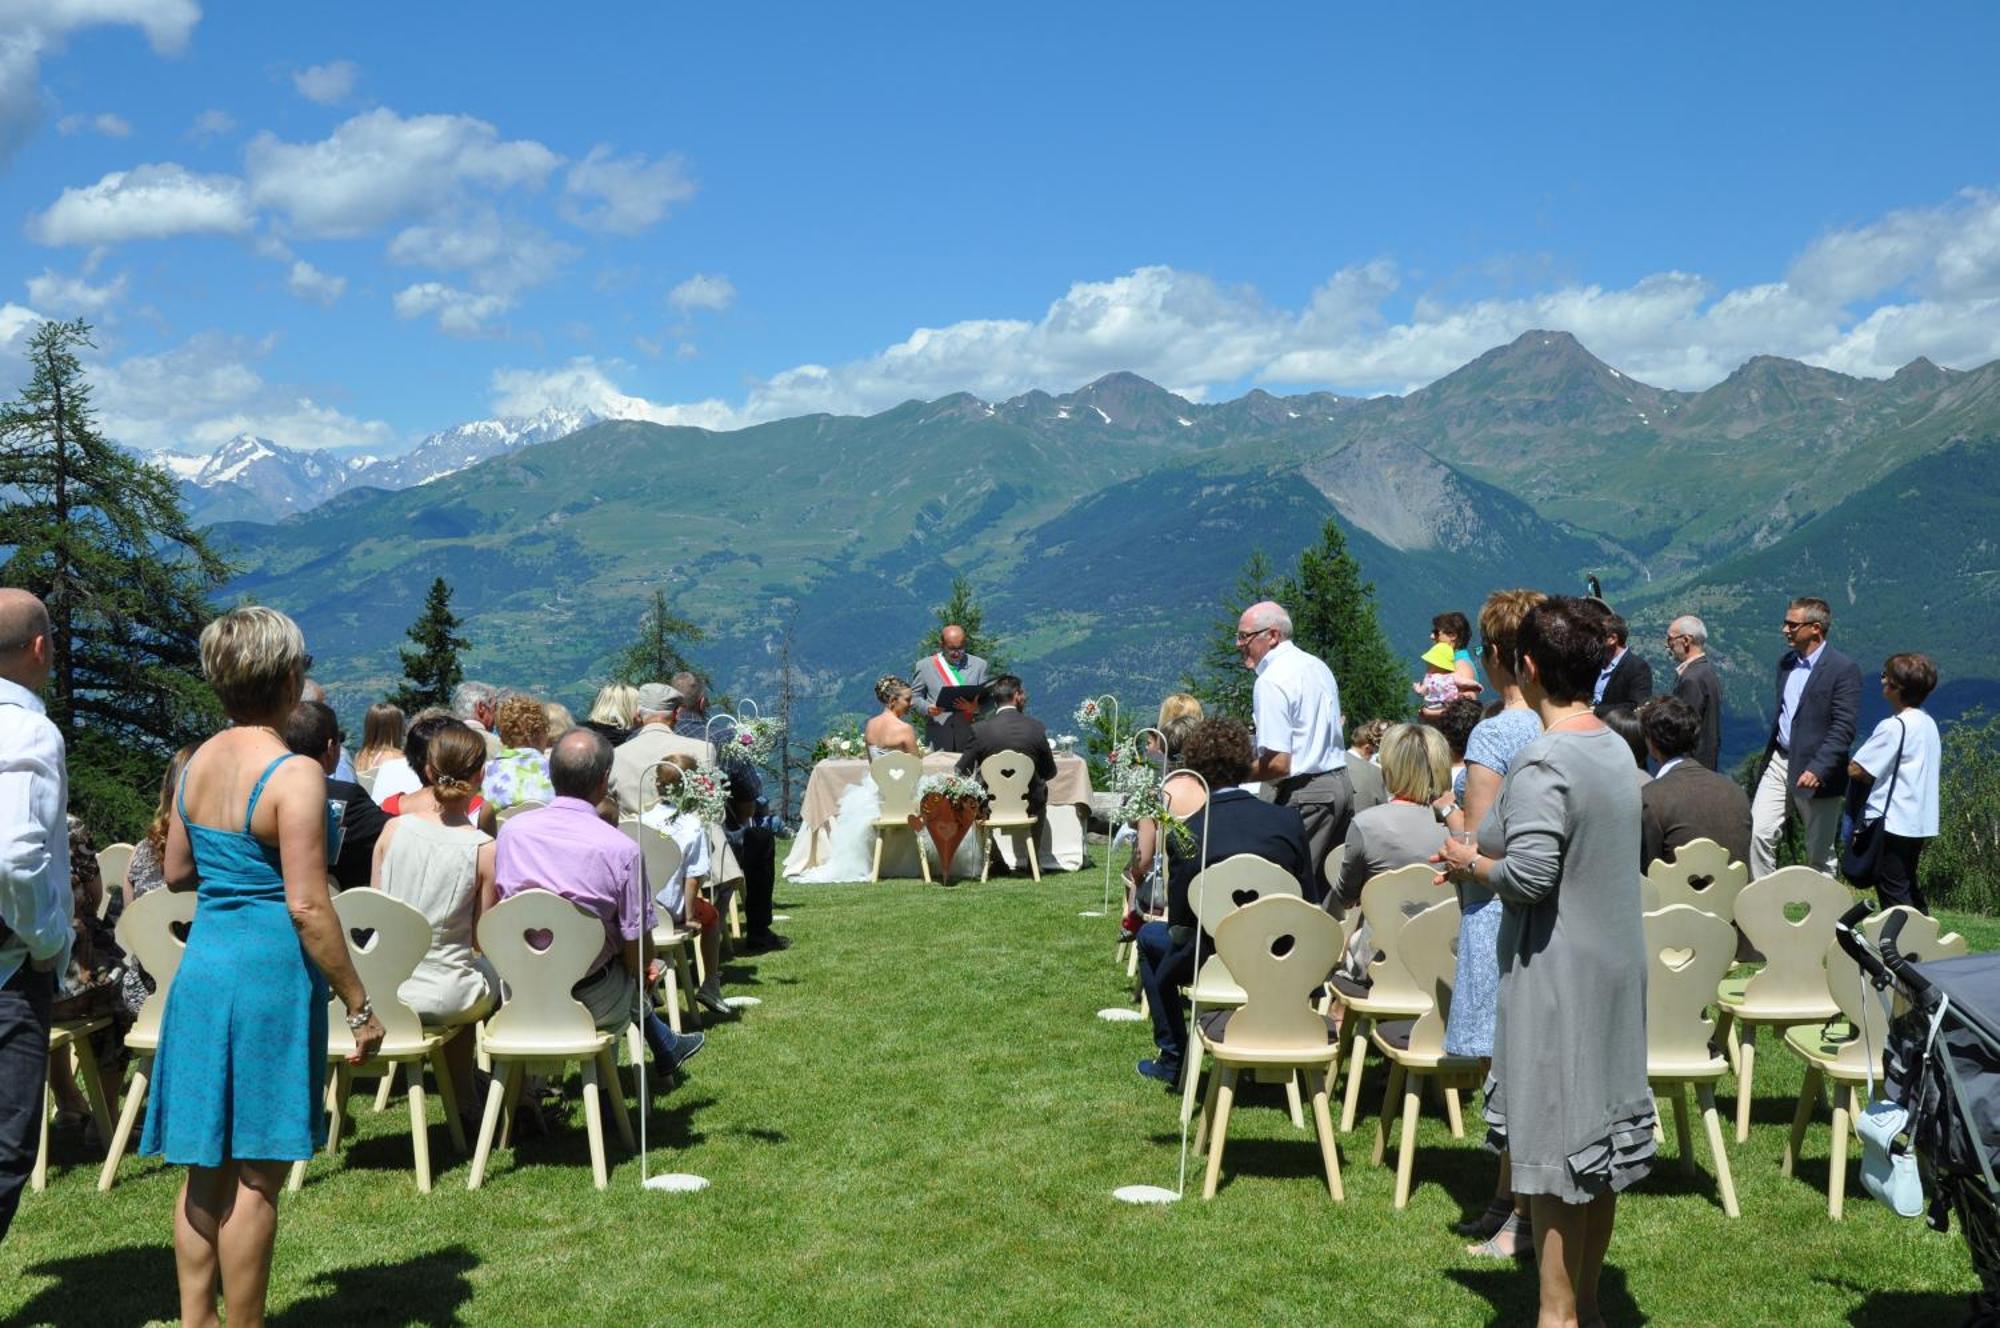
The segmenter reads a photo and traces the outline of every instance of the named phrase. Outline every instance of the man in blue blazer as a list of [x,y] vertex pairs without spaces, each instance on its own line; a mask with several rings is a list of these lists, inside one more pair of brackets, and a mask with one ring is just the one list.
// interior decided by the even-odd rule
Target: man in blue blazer
[[1765,766],[1752,801],[1751,878],[1758,879],[1777,869],[1776,852],[1789,810],[1795,811],[1804,825],[1807,863],[1832,875],[1835,870],[1834,846],[1847,778],[1847,764],[1856,734],[1861,690],[1860,671],[1854,661],[1826,643],[1831,621],[1829,605],[1822,599],[1806,597],[1793,600],[1786,611],[1783,629],[1789,648],[1776,665],[1776,711],[1767,741]]

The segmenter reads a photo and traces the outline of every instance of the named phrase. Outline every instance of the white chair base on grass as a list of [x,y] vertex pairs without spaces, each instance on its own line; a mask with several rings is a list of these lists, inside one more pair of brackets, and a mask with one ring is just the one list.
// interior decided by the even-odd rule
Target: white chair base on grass
[[1733,963],[1737,940],[1736,928],[1698,905],[1676,904],[1643,915],[1649,969],[1647,977],[1647,1074],[1656,1098],[1671,1102],[1682,1170],[1695,1171],[1688,1090],[1692,1084],[1701,1110],[1723,1208],[1728,1217],[1739,1217],[1739,1207],[1713,1088],[1729,1067],[1714,1045],[1715,1022],[1708,1015],[1720,978]]
[[1037,842],[1039,819],[1028,810],[1028,793],[1034,774],[1032,759],[1020,752],[1002,751],[988,756],[980,763],[979,778],[990,794],[987,815],[978,822],[984,845],[980,880],[989,880],[991,865],[998,853],[998,838],[1001,833],[1021,835],[1034,881],[1042,880]]
[[124,910],[115,932],[120,947],[138,962],[153,980],[156,988],[142,1006],[124,1042],[133,1059],[131,1078],[98,1182],[99,1191],[110,1190],[146,1099],[166,999],[185,949],[185,933],[193,918],[197,901],[196,893],[157,889],[140,896]]
[[1431,993],[1430,1008],[1413,1020],[1377,1023],[1370,1034],[1373,1044],[1391,1065],[1373,1151],[1373,1161],[1379,1165],[1385,1160],[1392,1120],[1400,1106],[1401,1125],[1393,1206],[1398,1210],[1406,1208],[1412,1183],[1423,1080],[1434,1079],[1442,1086],[1454,1137],[1464,1136],[1458,1093],[1464,1087],[1476,1088],[1480,1065],[1477,1059],[1450,1055],[1443,1046],[1456,967],[1450,944],[1458,929],[1461,911],[1456,899],[1449,896],[1409,920],[1401,930],[1397,942],[1401,959],[1418,991]]
[[[1436,871],[1422,863],[1375,875],[1363,888],[1359,908],[1370,929],[1370,943],[1378,953],[1369,965],[1367,986],[1336,975],[1329,980],[1333,995],[1341,1006],[1341,1053],[1348,1073],[1339,1127],[1343,1133],[1353,1130],[1358,1113],[1366,1049],[1371,1045],[1370,1034],[1378,1022],[1415,1019],[1431,1008],[1433,997],[1418,988],[1400,954],[1400,936],[1410,919],[1445,896],[1435,881]],[[1344,937],[1356,928],[1343,926]]]
[[39,1192],[45,1189],[49,1164],[51,1118],[57,1109],[53,1078],[59,1072],[73,1072],[82,1082],[88,1106],[100,1139],[112,1138],[113,1128],[100,1068],[90,1041],[92,1035],[109,1028],[112,1022],[108,1016],[94,1019],[59,1023],[51,1027],[48,1057],[49,1082],[44,1091],[37,1152],[30,1178],[30,1190]]
[[923,776],[922,758],[906,752],[886,752],[870,760],[870,774],[881,797],[880,813],[873,823],[875,834],[870,882],[878,882],[881,878],[885,839],[892,835],[910,835],[924,883],[930,884],[929,860],[924,848],[922,830],[911,824],[910,818],[917,814],[919,785]]

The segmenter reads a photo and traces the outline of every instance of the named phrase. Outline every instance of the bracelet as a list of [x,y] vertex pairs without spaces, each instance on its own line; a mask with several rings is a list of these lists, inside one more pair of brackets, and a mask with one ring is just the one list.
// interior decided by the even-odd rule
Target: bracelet
[[349,1012],[345,1017],[347,1025],[351,1032],[357,1032],[374,1018],[371,1000],[364,996],[364,1000],[358,1010]]

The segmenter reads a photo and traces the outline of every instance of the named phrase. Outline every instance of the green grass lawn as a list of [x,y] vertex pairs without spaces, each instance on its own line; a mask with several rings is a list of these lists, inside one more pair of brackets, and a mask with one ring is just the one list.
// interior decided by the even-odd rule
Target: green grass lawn
[[[654,1105],[651,1169],[701,1173],[714,1187],[694,1196],[641,1191],[637,1160],[613,1147],[612,1189],[592,1189],[579,1107],[545,1139],[498,1153],[484,1190],[470,1194],[440,1122],[431,1131],[437,1191],[415,1193],[404,1107],[373,1116],[366,1090],[353,1099],[359,1139],[313,1165],[304,1192],[283,1201],[271,1309],[278,1325],[1150,1323],[1493,1325],[1533,1321],[1533,1273],[1466,1258],[1449,1226],[1490,1194],[1494,1161],[1474,1140],[1452,1141],[1435,1111],[1424,1120],[1410,1209],[1391,1211],[1392,1172],[1367,1164],[1370,1122],[1342,1139],[1347,1202],[1329,1201],[1310,1134],[1292,1129],[1277,1090],[1255,1091],[1234,1115],[1221,1192],[1160,1208],[1128,1208],[1110,1195],[1125,1183],[1176,1184],[1179,1137],[1174,1099],[1132,1071],[1151,1046],[1146,1024],[1099,1022],[1095,1010],[1124,1002],[1124,973],[1112,963],[1112,920],[1077,917],[1100,903],[1102,876],[1090,873],[941,889],[917,883],[779,888],[793,951],[728,964],[731,991],[763,999],[743,1020],[718,1028],[682,1086]],[[1732,1154],[1744,1217],[1727,1220],[1714,1193],[1697,1124],[1698,1175],[1683,1175],[1671,1157],[1622,1204],[1605,1287],[1614,1325],[1953,1325],[1975,1281],[1961,1240],[1891,1216],[1851,1185],[1846,1221],[1825,1218],[1827,1121],[1815,1125],[1797,1180],[1779,1176],[1779,1156],[1800,1078],[1797,1062],[1766,1037],[1752,1139]],[[150,1160],[129,1160],[113,1193],[97,1194],[93,1158],[69,1140],[46,1193],[28,1196],[0,1255],[0,1323],[116,1328],[175,1317],[169,1218],[178,1175]],[[1980,948],[2000,944],[2000,924],[1953,918]]]

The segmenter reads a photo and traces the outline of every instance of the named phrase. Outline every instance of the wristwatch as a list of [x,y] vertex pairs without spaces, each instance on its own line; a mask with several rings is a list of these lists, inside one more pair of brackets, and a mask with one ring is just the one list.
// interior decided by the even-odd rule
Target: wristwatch
[[345,1016],[346,1022],[351,1032],[357,1032],[367,1024],[374,1016],[371,1001],[364,996],[364,1001],[358,1010],[350,1012]]
[[1454,800],[1441,807],[1432,804],[1435,817],[1439,823],[1443,823],[1453,814],[1460,810],[1460,805]]

